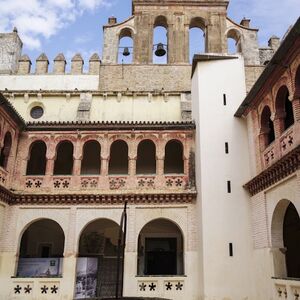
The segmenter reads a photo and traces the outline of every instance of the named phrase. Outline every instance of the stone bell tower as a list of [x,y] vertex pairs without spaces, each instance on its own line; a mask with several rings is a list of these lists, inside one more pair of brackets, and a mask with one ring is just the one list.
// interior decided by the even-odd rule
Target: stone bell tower
[[104,26],[104,38],[103,63],[108,63],[113,64],[117,63],[118,45],[120,38],[127,36],[133,38],[133,64],[151,64],[153,61],[153,33],[156,26],[162,26],[167,30],[168,50],[168,64],[189,64],[189,29],[197,27],[203,31],[205,38],[205,52],[214,53],[224,53],[227,51],[226,30],[226,21],[228,1],[224,0],[133,0],[132,7],[132,12],[133,16],[126,21],[118,24],[115,18],[110,18],[108,25]]

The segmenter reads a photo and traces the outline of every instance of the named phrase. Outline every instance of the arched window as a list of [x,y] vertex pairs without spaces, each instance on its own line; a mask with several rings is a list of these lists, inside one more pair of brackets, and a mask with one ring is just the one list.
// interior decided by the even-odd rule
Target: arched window
[[284,219],[283,228],[283,236],[284,246],[286,249],[286,260],[287,276],[294,278],[300,278],[300,254],[299,256],[300,250],[300,219],[297,211],[294,205],[290,203],[286,211]]
[[[110,297],[115,297],[115,280],[117,272],[118,241],[120,228],[118,224],[111,220],[107,219],[97,219],[86,226],[80,235],[79,250],[77,261],[77,275],[76,282],[79,284],[75,291],[75,298],[95,298],[100,299]],[[90,278],[87,282],[86,278]]]
[[29,175],[45,175],[47,159],[46,158],[46,154],[47,148],[46,144],[42,141],[36,141],[31,145],[30,150],[30,157],[27,165],[27,169],[26,174]]
[[10,132],[8,132],[5,134],[3,148],[2,146],[0,157],[0,166],[4,168],[5,170],[7,167],[8,161],[11,149],[12,143],[12,138]]
[[158,64],[167,64],[168,62],[168,25],[166,17],[162,16],[158,16],[155,20],[154,24],[153,41],[153,63]]
[[140,142],[138,146],[137,157],[136,173],[139,174],[155,174],[156,172],[156,148],[154,142],[150,140],[145,140],[141,142]]
[[178,226],[169,220],[163,219],[157,219],[150,222],[144,226],[139,235],[138,242],[138,275],[180,275],[184,274],[183,251],[183,238],[182,233]]
[[54,168],[54,175],[72,175],[73,167],[73,144],[69,141],[63,141],[62,143],[61,141],[57,147],[56,158]]
[[234,54],[242,52],[242,47],[241,45],[242,41],[242,37],[239,31],[238,31],[234,29],[230,29],[227,33],[227,53],[230,54]]
[[204,53],[206,52],[207,44],[206,46],[205,25],[205,21],[201,18],[197,17],[192,19],[190,23],[189,34],[189,54],[190,62],[192,62],[194,54]]
[[271,112],[269,107],[267,106],[265,106],[262,112],[261,117],[261,134],[265,135],[264,136],[264,140],[265,148],[275,140],[275,134],[273,121],[271,119]]
[[116,140],[111,146],[110,152],[109,169],[109,174],[113,175],[114,174],[128,174],[128,146],[126,142],[121,140]]
[[132,30],[128,28],[125,28],[121,30],[119,37],[119,44],[118,63],[120,64],[122,63],[129,64],[133,62],[133,50],[134,52],[133,43],[133,35]]
[[176,140],[171,140],[166,144],[165,151],[164,172],[165,174],[176,173],[180,173],[180,174],[184,173],[184,169],[183,150],[183,146],[181,142]]
[[20,245],[19,258],[17,273],[17,277],[53,277],[62,275],[62,259],[64,251],[64,247],[65,237],[62,229],[55,221],[47,219],[42,219],[31,224],[25,231],[22,236]]
[[277,93],[275,105],[276,107],[276,114],[279,115],[279,116],[282,123],[281,129],[285,130],[294,124],[294,117],[292,103],[289,99],[289,92],[287,87],[286,86],[282,86],[278,91]]
[[93,175],[100,174],[101,164],[101,156],[100,158],[101,153],[101,149],[100,144],[96,141],[92,140],[94,141],[89,141],[84,144],[83,151],[83,156],[81,166],[81,174],[84,175]]

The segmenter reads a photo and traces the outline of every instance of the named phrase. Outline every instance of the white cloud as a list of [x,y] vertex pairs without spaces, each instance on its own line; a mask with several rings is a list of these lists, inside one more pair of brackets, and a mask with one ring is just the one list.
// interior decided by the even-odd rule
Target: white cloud
[[12,31],[13,27],[17,27],[23,41],[28,48],[33,49],[41,49],[41,38],[49,38],[58,33],[59,30],[74,21],[79,15],[88,10],[91,11],[100,7],[109,5],[109,0],[24,0],[0,0],[0,32],[7,32]]

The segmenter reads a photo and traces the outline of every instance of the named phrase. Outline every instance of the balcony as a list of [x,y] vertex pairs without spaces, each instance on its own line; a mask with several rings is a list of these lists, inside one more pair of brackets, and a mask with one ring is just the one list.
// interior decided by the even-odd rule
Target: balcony
[[152,192],[153,193],[167,192],[176,193],[192,191],[195,189],[191,186],[189,176],[182,174],[167,174],[165,175],[117,175],[97,176],[93,175],[89,176],[85,175],[63,176],[23,176],[22,181],[22,192],[29,193],[75,193],[97,193],[101,192],[102,194],[131,192],[140,193]]
[[294,125],[289,128],[278,138],[272,143],[262,152],[263,168],[265,169],[269,167],[299,145],[300,143],[300,123],[295,123]]
[[273,278],[274,290],[274,299],[283,300],[283,299],[292,300],[299,300],[300,298],[300,279],[286,278],[287,279],[283,278],[282,279],[278,278]]

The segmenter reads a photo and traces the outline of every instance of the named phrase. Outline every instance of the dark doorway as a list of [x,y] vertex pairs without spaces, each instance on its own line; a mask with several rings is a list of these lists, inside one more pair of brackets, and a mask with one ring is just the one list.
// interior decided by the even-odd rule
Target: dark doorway
[[29,175],[45,175],[47,159],[46,158],[46,153],[47,149],[46,144],[42,141],[36,141],[31,145],[30,154],[30,158],[27,165],[27,170],[26,174]]
[[63,141],[58,145],[57,150],[55,163],[54,168],[54,175],[72,175],[73,167],[73,145],[71,142],[67,141]]
[[287,276],[294,278],[300,278],[300,221],[298,213],[294,205],[290,203],[286,211],[284,220],[283,231],[283,235],[284,245],[286,249],[286,258]]
[[176,275],[177,273],[177,239],[175,238],[145,238],[145,275]]

